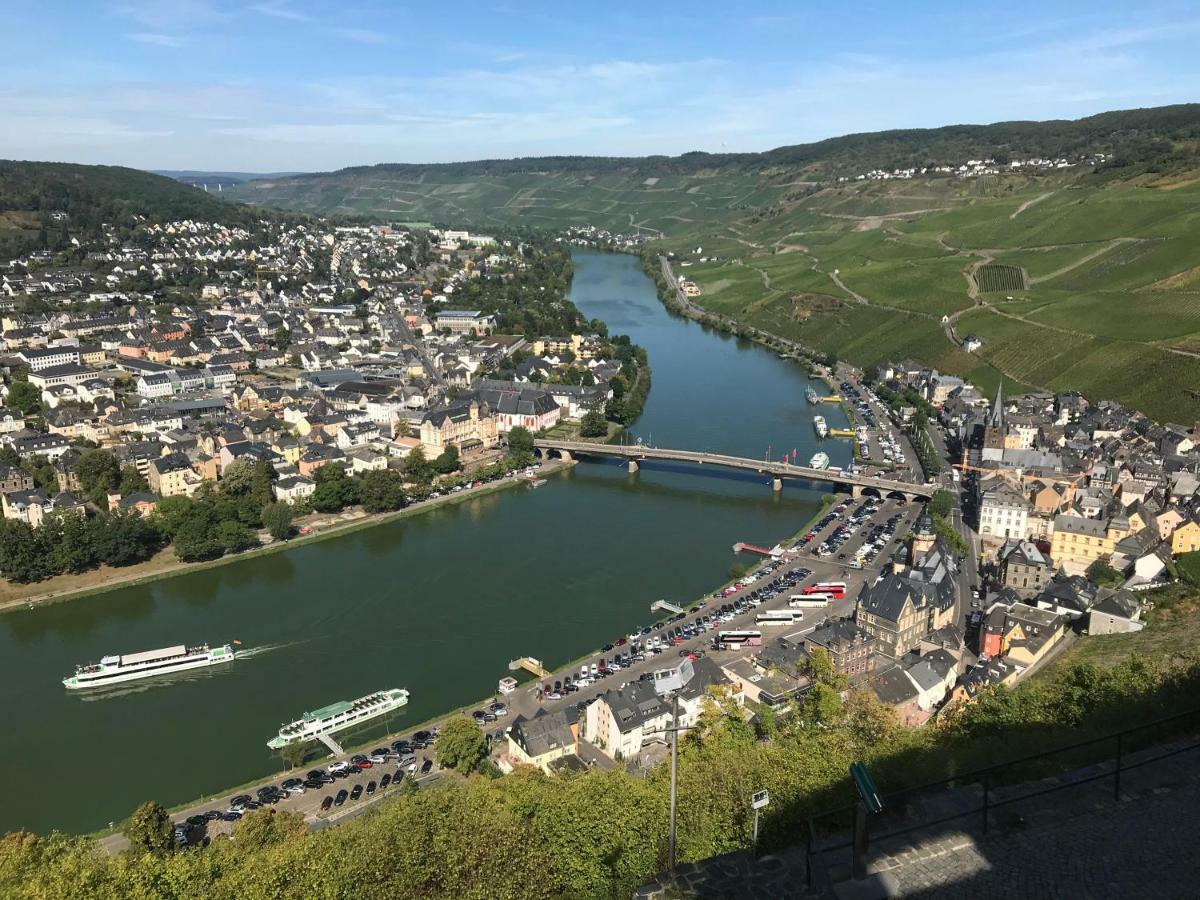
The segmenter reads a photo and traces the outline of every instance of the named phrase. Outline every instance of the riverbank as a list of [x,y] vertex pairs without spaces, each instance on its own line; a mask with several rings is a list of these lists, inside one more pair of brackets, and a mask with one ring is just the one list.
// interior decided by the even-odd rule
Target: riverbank
[[[307,770],[324,766],[337,757],[327,754],[315,742],[312,747],[316,754],[293,766],[286,766],[269,779],[259,778],[207,793],[189,800],[173,804],[167,808],[177,818],[203,810],[241,793],[253,793],[258,787],[267,783],[277,784],[287,777],[302,777]],[[420,722],[404,724],[403,728],[383,735],[352,741],[341,740],[346,758],[357,753],[366,753],[373,747],[390,745],[396,739],[443,724],[449,719],[482,708],[495,701],[498,695],[493,693],[432,716]],[[796,546],[807,531],[843,497],[833,494],[825,494],[820,504],[792,535],[779,541],[781,547],[788,549]],[[574,674],[580,664],[604,653],[597,647],[566,661],[556,664],[545,679],[526,678],[524,673],[517,673],[522,679],[522,689],[532,681],[548,681]],[[125,845],[120,832],[123,823],[114,823],[111,827],[95,830],[88,836],[98,840],[108,852],[119,852]],[[719,592],[741,580],[742,576],[730,578],[713,586],[691,601],[679,602],[685,610],[701,602],[709,602],[714,592]],[[650,621],[651,625],[670,618],[671,614],[667,613]],[[324,814],[316,813],[315,819],[326,818]],[[619,625],[614,625],[614,631],[619,631]]]
[[[311,534],[302,534],[285,541],[274,541],[236,555],[227,555],[215,560],[193,563],[179,561],[169,545],[148,561],[123,568],[104,567],[79,574],[60,575],[43,582],[27,585],[0,583],[0,614],[67,601],[151,583],[180,575],[217,568],[312,544],[413,516],[528,483],[519,476],[501,480],[434,499],[420,501],[395,512],[368,514],[361,511],[340,514],[344,522],[318,526]],[[565,469],[573,464],[556,459],[543,462],[539,474],[543,477]],[[310,520],[325,521],[327,516],[316,513]]]

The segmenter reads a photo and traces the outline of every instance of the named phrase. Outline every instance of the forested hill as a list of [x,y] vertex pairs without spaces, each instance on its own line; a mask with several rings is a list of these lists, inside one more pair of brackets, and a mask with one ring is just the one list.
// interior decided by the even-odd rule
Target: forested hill
[[526,174],[638,174],[650,177],[720,171],[735,173],[766,173],[782,168],[825,177],[854,174],[869,170],[957,162],[976,157],[1013,158],[1070,156],[1104,152],[1127,164],[1160,162],[1175,158],[1194,158],[1196,148],[1188,143],[1200,139],[1200,104],[1183,104],[1174,106],[1107,112],[1076,120],[1015,121],[981,125],[954,125],[930,129],[908,129],[846,135],[813,143],[785,146],[759,153],[687,153],[677,156],[617,157],[563,156],[498,159],[438,164],[389,164],[347,168],[334,173],[301,174],[286,180],[298,182],[329,177],[393,173],[399,175],[496,176]]
[[52,213],[67,212],[72,231],[88,231],[102,222],[114,222],[135,214],[161,220],[191,218],[232,222],[261,215],[246,208],[226,203],[202,191],[169,178],[130,168],[60,163],[0,160],[0,249],[17,252],[35,246],[43,224]]

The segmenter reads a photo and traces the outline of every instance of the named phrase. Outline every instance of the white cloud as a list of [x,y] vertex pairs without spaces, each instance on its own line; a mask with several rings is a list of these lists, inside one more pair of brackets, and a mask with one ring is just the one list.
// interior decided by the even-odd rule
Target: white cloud
[[337,27],[332,30],[334,34],[346,40],[358,43],[377,45],[388,43],[390,39],[386,34],[366,29]]
[[280,0],[269,0],[269,2],[258,3],[251,6],[251,10],[265,16],[299,22],[311,22],[316,21],[314,17]]
[[124,36],[130,40],[140,43],[157,46],[171,48],[177,48],[183,46],[184,42],[181,38],[166,34],[147,32],[136,32],[134,33],[128,33]]

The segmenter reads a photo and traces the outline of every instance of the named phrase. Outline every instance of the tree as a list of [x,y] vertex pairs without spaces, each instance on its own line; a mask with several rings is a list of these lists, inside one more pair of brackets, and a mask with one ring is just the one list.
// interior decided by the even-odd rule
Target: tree
[[15,408],[27,415],[40,411],[41,392],[33,385],[26,381],[15,381],[11,384],[6,403],[9,407]]
[[337,512],[357,501],[357,490],[355,482],[347,476],[343,467],[334,462],[323,466],[314,473],[316,488],[311,497],[312,506],[317,511],[326,513]]
[[239,521],[233,520],[221,521],[217,527],[216,537],[226,553],[237,553],[258,545],[258,538],[251,529]]
[[390,469],[367,471],[359,479],[359,500],[364,510],[369,513],[378,513],[398,510],[404,507],[405,501],[403,478],[397,471]]
[[47,577],[52,573],[49,568],[47,556],[44,551],[44,546],[36,532],[28,523],[13,519],[0,520],[0,573],[10,580],[19,583],[31,583]]
[[806,724],[812,727],[821,727],[828,728],[835,724],[841,712],[841,699],[837,690],[827,684],[816,682],[805,697],[803,709],[803,719]]
[[1124,576],[1110,564],[1110,557],[1101,557],[1093,562],[1086,570],[1087,579],[1100,587],[1116,587],[1124,582]]
[[415,447],[407,456],[404,461],[404,474],[407,481],[419,484],[427,484],[432,478],[433,471],[421,447]]
[[124,825],[123,832],[135,850],[160,856],[167,854],[174,850],[173,824],[170,816],[166,809],[156,802],[148,801],[139,806],[131,815]]
[[461,467],[459,449],[453,444],[447,446],[443,452],[433,461],[433,468],[440,474],[449,474],[459,470]]
[[236,497],[249,494],[253,486],[254,478],[254,467],[243,459],[236,459],[221,472],[220,487],[223,494]]
[[307,827],[302,814],[291,812],[284,812],[268,807],[249,811],[237,825],[237,842],[240,852],[254,852],[269,847],[300,839],[307,834]]
[[580,433],[581,437],[598,437],[607,436],[608,424],[603,412],[598,408],[592,408],[582,417]]
[[947,490],[941,489],[934,493],[929,503],[929,510],[932,515],[937,515],[943,517],[948,516],[953,506],[953,494]]
[[275,540],[286,540],[292,533],[293,510],[289,504],[282,502],[272,502],[263,507],[262,518],[264,526]]
[[508,454],[510,465],[514,468],[522,468],[532,464],[535,458],[534,447],[534,439],[531,433],[524,426],[515,426],[508,433]]
[[260,509],[272,501],[274,495],[273,484],[277,477],[277,473],[270,461],[265,458],[260,458],[253,465],[249,494],[256,507]]
[[95,524],[84,516],[69,512],[52,514],[42,526],[43,531],[53,536],[52,567],[56,572],[79,573],[93,568],[99,563],[100,557],[94,540]]
[[274,341],[277,348],[282,351],[287,349],[291,343],[291,336],[289,330],[285,327],[281,326],[274,332]]
[[122,472],[120,464],[114,455],[106,450],[91,450],[82,454],[75,463],[73,471],[80,483],[81,491],[101,509],[107,509],[107,494],[118,489],[122,479]]
[[103,513],[95,520],[92,539],[94,548],[100,562],[115,566],[129,565],[149,558],[159,546],[159,532],[136,511],[117,510],[111,513]]
[[464,716],[458,716],[449,720],[443,725],[434,747],[435,761],[444,768],[452,768],[464,774],[476,770],[487,756],[487,743],[483,733],[479,726]]
[[136,493],[149,491],[149,484],[146,478],[133,466],[125,466],[120,471],[120,482],[118,488],[123,497]]
[[181,561],[191,562],[215,559],[223,555],[224,546],[211,531],[209,523],[204,517],[192,515],[185,519],[174,534],[173,543],[176,555]]

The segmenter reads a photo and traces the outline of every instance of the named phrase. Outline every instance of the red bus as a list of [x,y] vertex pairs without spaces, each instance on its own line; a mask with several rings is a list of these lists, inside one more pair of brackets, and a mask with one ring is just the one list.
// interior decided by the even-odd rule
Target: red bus
[[846,583],[838,581],[836,582],[822,582],[803,588],[803,594],[828,593],[835,599],[845,599]]

